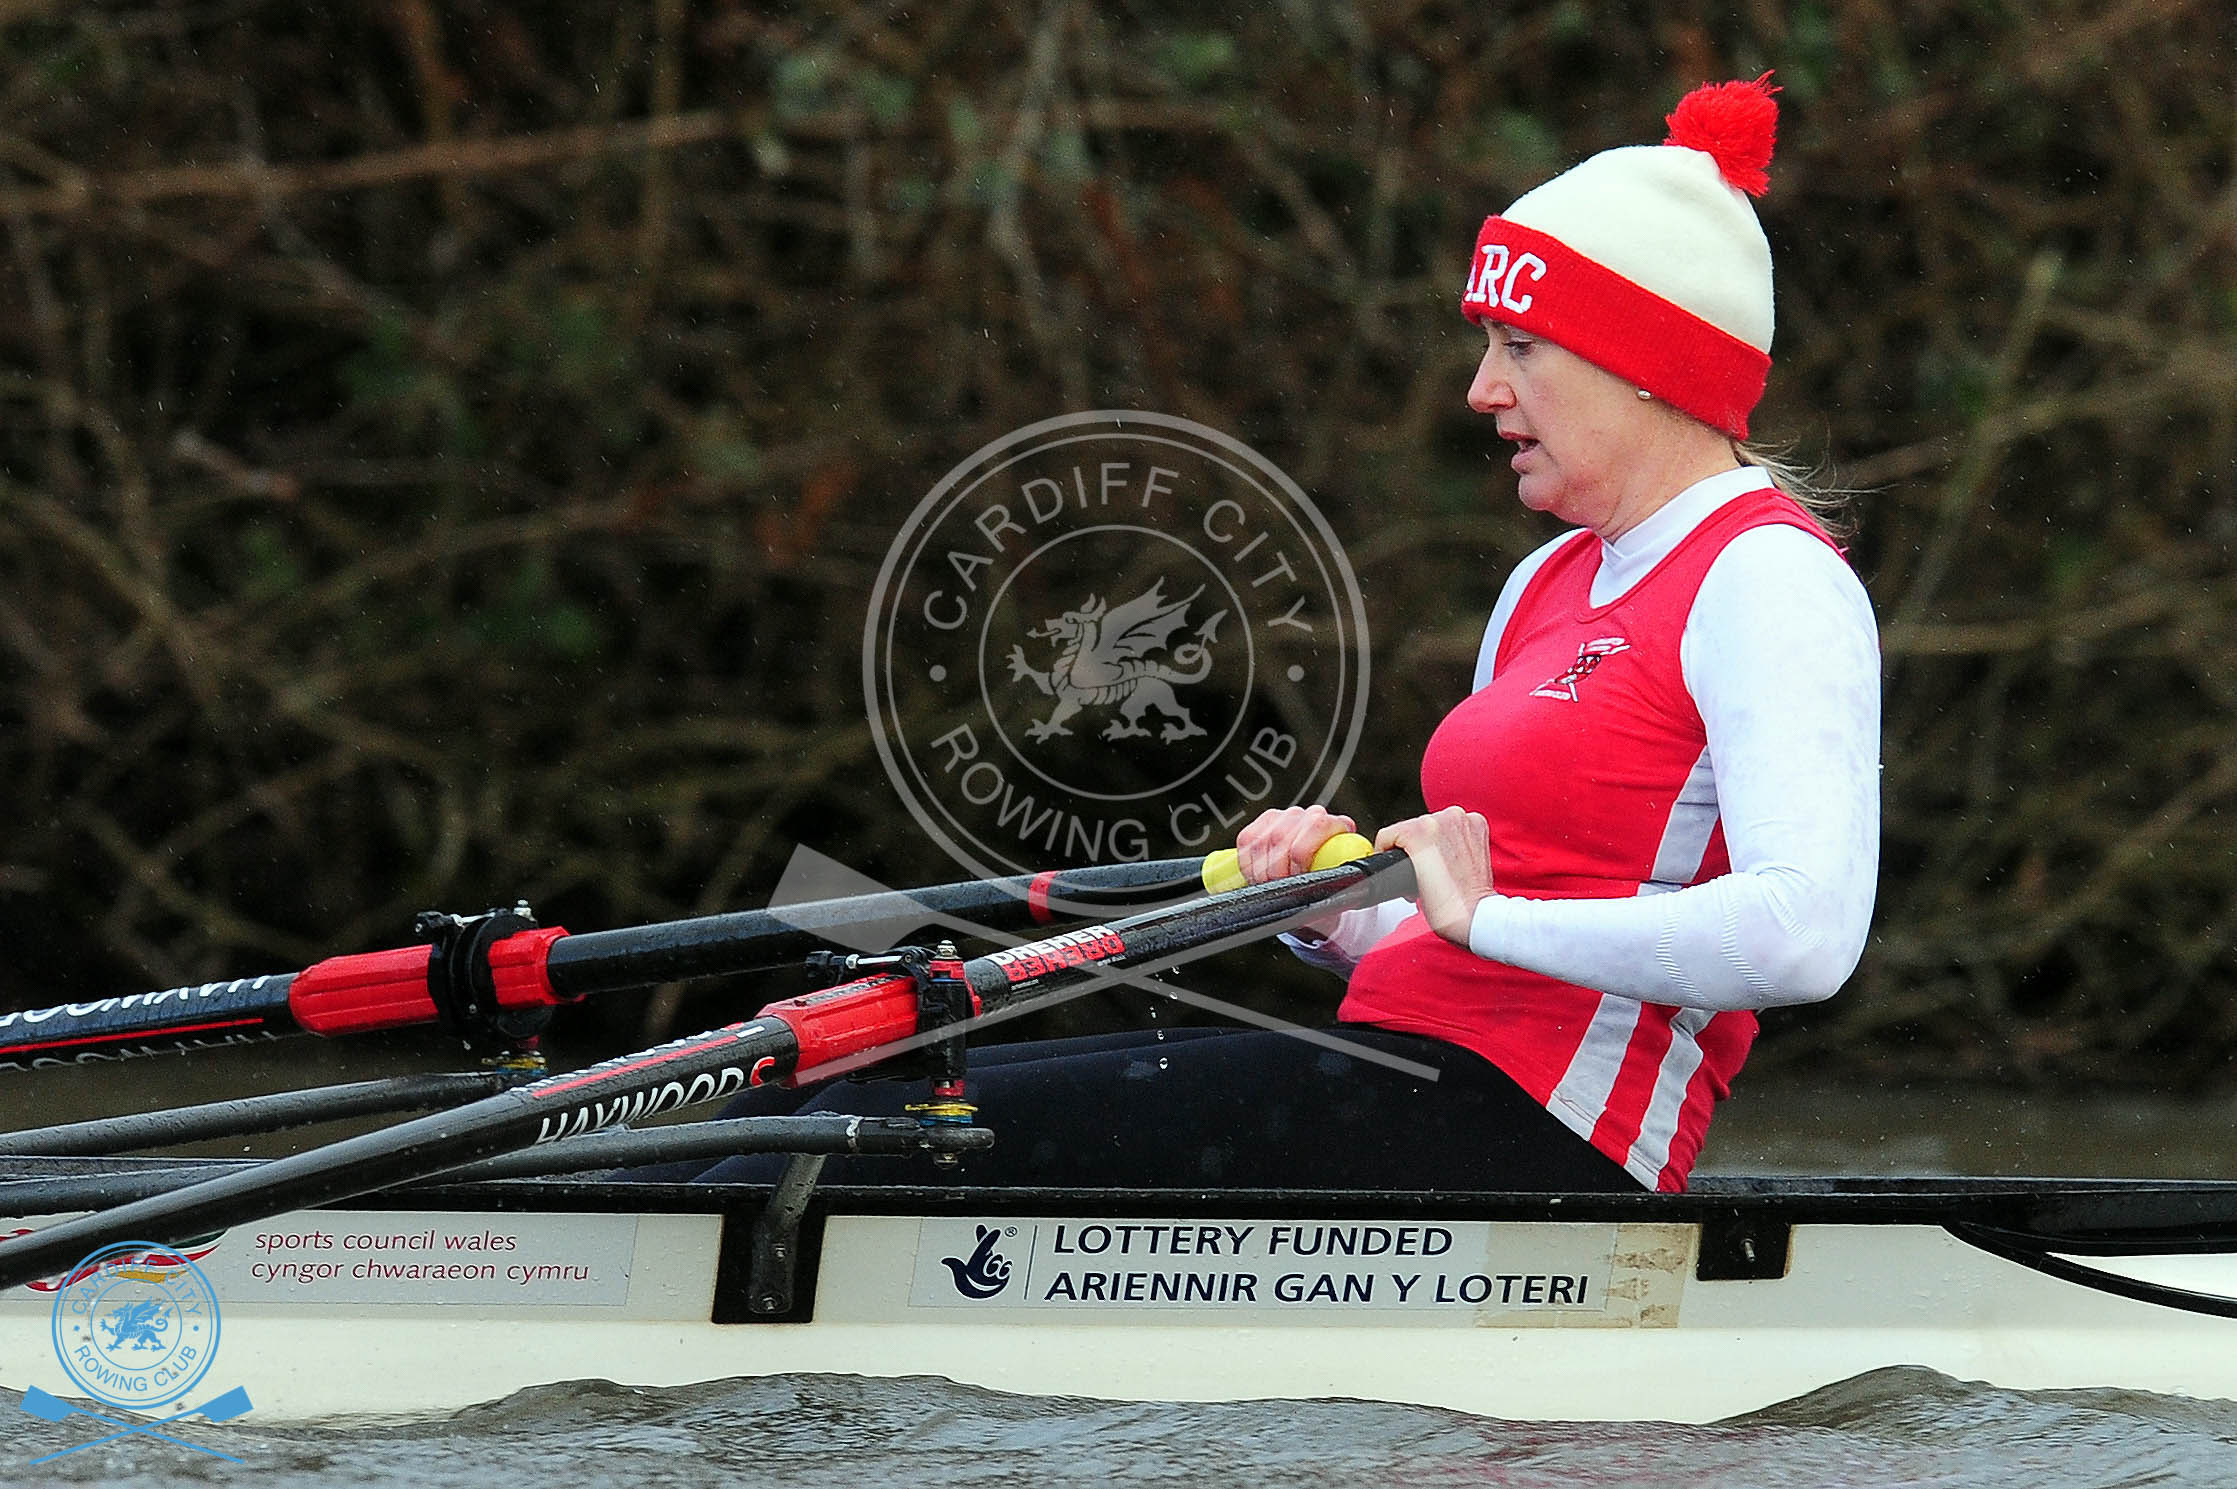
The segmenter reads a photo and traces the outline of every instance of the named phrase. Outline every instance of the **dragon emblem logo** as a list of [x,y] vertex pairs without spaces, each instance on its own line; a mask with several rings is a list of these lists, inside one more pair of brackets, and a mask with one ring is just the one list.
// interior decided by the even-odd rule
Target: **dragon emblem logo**
[[122,1303],[97,1322],[109,1350],[160,1350],[166,1347],[162,1336],[170,1328],[173,1309],[161,1299],[145,1299]]
[[1102,738],[1115,740],[1151,734],[1142,717],[1153,710],[1164,719],[1158,736],[1167,743],[1206,733],[1176,696],[1174,688],[1204,681],[1212,669],[1210,650],[1227,610],[1216,611],[1197,628],[1193,638],[1172,649],[1169,663],[1155,657],[1186,623],[1189,607],[1202,595],[1202,586],[1182,600],[1167,602],[1161,578],[1140,596],[1112,608],[1096,597],[1027,631],[1028,637],[1054,642],[1058,653],[1045,672],[1030,665],[1022,645],[1012,645],[1008,660],[1012,681],[1026,681],[1057,702],[1051,713],[1025,730],[1035,742],[1072,733],[1066,722],[1085,707],[1115,707],[1118,715],[1102,730]]
[[992,441],[959,464],[924,498],[894,538],[871,594],[863,632],[863,687],[873,739],[889,779],[919,826],[973,872],[993,878],[1067,864],[1176,859],[1208,852],[1266,806],[1329,798],[1342,779],[1363,729],[1368,665],[1364,605],[1335,534],[1298,485],[1246,446],[1220,432],[1170,415],[1107,410],[1048,419]]
[[175,1403],[202,1380],[214,1359],[220,1332],[218,1299],[208,1277],[180,1250],[143,1241],[127,1241],[100,1248],[71,1269],[56,1291],[49,1321],[56,1360],[81,1390],[95,1399],[134,1411],[147,1411]]

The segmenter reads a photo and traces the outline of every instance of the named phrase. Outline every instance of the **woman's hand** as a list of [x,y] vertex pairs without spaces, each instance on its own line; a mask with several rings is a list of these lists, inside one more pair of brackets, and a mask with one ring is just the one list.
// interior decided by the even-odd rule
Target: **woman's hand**
[[1283,807],[1265,812],[1243,829],[1236,841],[1238,868],[1246,882],[1254,884],[1301,873],[1310,869],[1315,851],[1337,834],[1357,831],[1353,818],[1329,812],[1317,805]]
[[1466,949],[1473,917],[1480,902],[1493,891],[1485,817],[1451,806],[1441,811],[1386,826],[1374,840],[1377,851],[1394,847],[1405,850],[1415,869],[1419,909],[1434,932]]

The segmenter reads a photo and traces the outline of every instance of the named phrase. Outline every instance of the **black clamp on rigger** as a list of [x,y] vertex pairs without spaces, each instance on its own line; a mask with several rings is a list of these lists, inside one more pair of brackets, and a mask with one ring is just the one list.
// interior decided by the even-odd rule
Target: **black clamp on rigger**
[[[908,1058],[888,1061],[856,1074],[853,1079],[929,1079],[931,1099],[904,1107],[927,1129],[970,1126],[977,1108],[966,1100],[967,1050],[965,1032],[975,1006],[956,946],[944,940],[936,948],[902,947],[881,955],[812,952],[806,961],[810,981],[826,987],[869,975],[909,975],[915,987],[920,1031],[945,1030],[953,1031],[925,1043]],[[935,1164],[954,1164],[956,1152],[943,1150],[934,1154]]]
[[936,1084],[945,1081],[960,1084],[967,1070],[965,1029],[974,1012],[972,998],[954,943],[943,941],[930,953],[912,947],[909,969],[917,985],[920,1029],[948,1029],[954,1032],[928,1046],[933,1068],[930,1073]]
[[915,986],[919,1031],[952,1027],[954,1033],[925,1043],[905,1058],[886,1061],[850,1076],[856,1080],[930,1078],[936,1083],[961,1083],[966,1069],[966,1049],[963,1026],[973,1013],[972,999],[955,944],[943,941],[934,949],[906,945],[881,954],[814,952],[804,959],[809,982],[815,987],[829,987],[866,977],[907,975]]
[[[954,1031],[928,1046],[930,1100],[904,1106],[929,1133],[971,1127],[977,1108],[967,1100],[965,1030],[974,1011],[970,990],[954,943],[943,941],[930,955],[918,951],[911,969],[917,985],[920,1029],[944,1029]],[[933,1164],[945,1168],[959,1163],[959,1151],[944,1149],[933,1154]]]
[[461,1037],[478,1055],[502,1054],[533,1042],[548,1026],[553,1010],[548,1006],[507,1008],[498,1002],[489,954],[495,943],[517,932],[537,928],[533,913],[524,901],[509,910],[494,908],[470,917],[435,911],[421,912],[414,920],[415,933],[434,947],[428,970],[429,993],[441,1027]]

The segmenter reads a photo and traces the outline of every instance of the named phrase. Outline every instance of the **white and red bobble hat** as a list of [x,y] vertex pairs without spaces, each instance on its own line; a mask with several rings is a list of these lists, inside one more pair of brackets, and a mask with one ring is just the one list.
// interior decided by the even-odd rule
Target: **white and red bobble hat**
[[1749,199],[1766,191],[1778,117],[1768,73],[1761,79],[1704,86],[1687,95],[1667,118],[1670,132],[1664,144],[1606,150],[1520,197],[1504,214],[1488,217],[1479,233],[1461,306],[1470,321],[1493,321],[1546,338],[1734,438],[1746,437],[1748,416],[1764,392],[1774,328],[1770,251]]

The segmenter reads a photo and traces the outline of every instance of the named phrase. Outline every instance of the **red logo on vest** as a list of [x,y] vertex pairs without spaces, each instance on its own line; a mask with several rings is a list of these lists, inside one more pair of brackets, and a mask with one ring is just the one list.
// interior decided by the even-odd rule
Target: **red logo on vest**
[[1605,658],[1630,649],[1627,641],[1618,637],[1596,639],[1581,643],[1576,661],[1560,674],[1532,690],[1530,696],[1551,698],[1566,701],[1577,701],[1579,684],[1600,666]]

